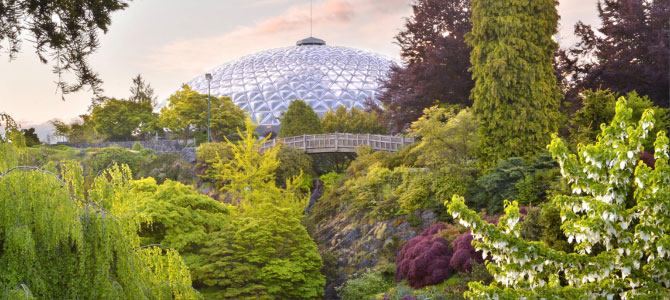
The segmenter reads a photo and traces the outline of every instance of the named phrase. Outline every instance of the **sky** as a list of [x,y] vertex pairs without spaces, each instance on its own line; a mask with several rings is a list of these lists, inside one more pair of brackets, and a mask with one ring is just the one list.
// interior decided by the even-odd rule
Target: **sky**
[[[90,57],[90,64],[104,82],[103,87],[105,97],[128,98],[132,79],[139,73],[153,88],[160,104],[184,83],[216,66],[242,56],[267,49],[294,45],[296,41],[310,36],[310,2],[306,0],[135,0],[123,11],[114,12],[108,33],[100,35],[100,49]],[[57,78],[51,71],[51,66],[40,63],[30,42],[24,40],[21,53],[10,62],[5,50],[0,51],[0,112],[7,113],[20,123],[23,128],[35,127],[42,140],[53,128],[47,124],[49,120],[58,119],[69,122],[86,113],[92,96],[89,90],[66,95],[63,101],[55,83]],[[393,43],[393,38],[402,28],[406,18],[411,16],[411,3],[415,0],[313,0],[313,36],[323,39],[330,45],[346,46],[376,52],[399,60],[399,47]],[[598,25],[596,0],[561,0],[558,8],[561,17],[557,39],[562,47],[568,47],[576,41],[572,32],[575,23],[580,20],[587,24]]]

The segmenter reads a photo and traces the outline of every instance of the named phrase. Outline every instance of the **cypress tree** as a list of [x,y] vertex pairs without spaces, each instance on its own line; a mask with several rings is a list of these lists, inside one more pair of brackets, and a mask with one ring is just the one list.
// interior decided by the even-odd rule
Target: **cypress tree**
[[559,104],[561,96],[552,64],[553,53],[558,46],[551,36],[557,32],[558,17],[555,0],[472,0],[472,31],[466,38],[468,45],[473,48],[470,57],[475,85],[471,93],[474,111],[480,123],[479,132],[481,138],[479,163],[482,170],[494,166],[498,160],[516,156],[529,157],[548,144],[551,134],[557,130],[559,115]]

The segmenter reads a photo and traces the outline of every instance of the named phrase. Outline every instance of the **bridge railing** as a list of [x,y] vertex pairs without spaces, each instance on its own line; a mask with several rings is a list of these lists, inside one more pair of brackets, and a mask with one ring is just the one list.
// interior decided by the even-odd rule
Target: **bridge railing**
[[376,150],[392,151],[393,152],[397,151],[403,147],[414,143],[414,138],[410,138],[402,136],[394,136],[370,134],[331,133],[330,133],[326,134],[315,134],[290,137],[270,140],[260,147],[261,151],[273,147],[279,143],[283,143],[289,146],[301,149],[309,153],[346,152],[355,152],[357,147],[364,145],[369,146]]

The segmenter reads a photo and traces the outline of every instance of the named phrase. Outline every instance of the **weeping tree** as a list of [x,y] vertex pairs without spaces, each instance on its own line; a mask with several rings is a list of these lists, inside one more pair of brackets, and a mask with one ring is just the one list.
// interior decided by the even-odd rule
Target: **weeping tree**
[[555,205],[560,208],[561,227],[575,253],[568,253],[552,249],[540,242],[527,242],[520,237],[520,214],[517,202],[506,202],[506,214],[496,225],[488,223],[466,207],[462,197],[456,196],[447,204],[449,213],[463,225],[469,227],[474,237],[475,248],[490,258],[487,268],[496,281],[488,286],[473,281],[464,296],[473,299],[664,299],[670,295],[670,200],[669,138],[662,131],[657,134],[655,141],[655,167],[650,167],[640,159],[644,141],[653,137],[648,134],[654,126],[653,110],[647,110],[637,124],[632,123],[632,110],[623,97],[617,101],[614,118],[609,126],[601,125],[602,133],[595,145],[580,145],[577,155],[571,154],[563,141],[555,137],[548,147],[559,164],[564,178],[571,184],[572,194],[556,196],[553,200]]
[[141,246],[137,231],[143,216],[134,212],[134,199],[130,198],[128,181],[131,177],[128,167],[115,167],[104,172],[94,180],[93,187],[85,191],[81,166],[73,162],[64,162],[57,168],[52,165],[48,170],[17,166],[23,152],[21,140],[17,139],[14,126],[8,126],[0,141],[0,298],[106,299],[111,298],[146,299],[199,298],[199,294],[191,288],[190,275],[177,251],[155,245]]

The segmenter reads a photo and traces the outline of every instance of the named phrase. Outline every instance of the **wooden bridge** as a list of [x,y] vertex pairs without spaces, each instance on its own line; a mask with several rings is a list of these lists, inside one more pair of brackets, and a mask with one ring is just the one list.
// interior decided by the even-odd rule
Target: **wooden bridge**
[[371,147],[375,150],[389,151],[393,152],[397,151],[403,147],[414,143],[414,138],[410,138],[402,136],[394,136],[370,134],[329,133],[327,134],[314,134],[275,139],[269,140],[259,148],[263,151],[280,143],[283,143],[289,146],[301,149],[308,153],[332,153],[336,152],[345,153],[355,153],[358,146],[366,145]]

